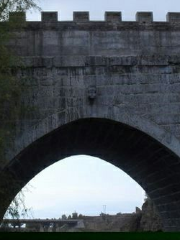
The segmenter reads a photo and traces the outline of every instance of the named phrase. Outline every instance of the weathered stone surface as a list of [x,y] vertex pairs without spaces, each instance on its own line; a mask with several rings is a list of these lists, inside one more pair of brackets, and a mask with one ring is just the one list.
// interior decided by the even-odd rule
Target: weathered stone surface
[[85,22],[89,21],[89,12],[74,12],[73,15],[73,20],[76,22]]
[[[6,199],[12,200],[21,187],[42,170],[51,164],[68,156],[79,154],[87,154],[99,157],[122,169],[138,182],[146,191],[155,204],[163,220],[163,226],[166,231],[179,231],[180,211],[179,212],[180,190],[180,126],[180,95],[180,47],[179,43],[180,35],[180,26],[177,15],[169,14],[169,22],[152,22],[152,14],[138,14],[138,21],[134,22],[116,21],[121,16],[117,13],[106,14],[106,21],[89,21],[88,12],[74,14],[74,21],[57,22],[57,13],[44,13],[42,22],[27,22],[26,26],[23,31],[17,33],[17,41],[9,41],[9,47],[24,59],[24,66],[18,69],[17,74],[21,79],[27,90],[22,98],[22,105],[33,107],[34,111],[28,112],[16,123],[16,134],[13,140],[13,147],[7,150],[7,163],[0,165],[1,171],[22,184],[17,188],[13,188],[13,181],[8,184],[9,194],[0,196],[1,200]],[[0,216],[6,210],[0,206]],[[93,102],[90,94],[93,87]],[[2,186],[7,186],[7,182],[1,182]]]
[[127,214],[122,214],[120,213],[116,215],[103,215],[100,217],[83,217],[84,222],[86,231],[97,231],[122,232],[155,232],[162,231],[163,227],[162,222],[153,202],[148,198],[144,203],[142,207],[142,210],[136,207],[136,211],[135,213]]
[[173,23],[180,22],[180,13],[178,12],[169,12],[167,15],[167,21],[172,22]]
[[139,226],[139,231],[147,231],[151,232],[162,231],[163,228],[162,221],[159,215],[155,206],[152,201],[148,198],[145,202],[142,207],[141,218]]
[[141,22],[139,23],[149,24],[153,22],[153,13],[151,12],[138,12],[136,15],[136,21]]
[[58,13],[56,12],[42,12],[41,15],[42,22],[57,22],[58,20]]
[[122,21],[122,19],[121,12],[106,12],[105,15],[105,20],[109,22],[118,22]]

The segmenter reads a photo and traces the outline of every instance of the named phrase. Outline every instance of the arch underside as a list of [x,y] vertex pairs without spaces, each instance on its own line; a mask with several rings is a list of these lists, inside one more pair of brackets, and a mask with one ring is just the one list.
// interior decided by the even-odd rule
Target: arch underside
[[5,193],[1,194],[1,202],[7,203],[1,206],[0,214],[3,215],[9,204],[22,187],[36,175],[44,169],[55,162],[69,156],[83,154],[98,157],[120,168],[135,180],[148,194],[155,204],[163,221],[164,231],[180,231],[180,162],[179,157],[157,141],[143,132],[124,124],[110,120],[104,119],[97,119],[89,118],[71,122],[60,127],[48,134],[42,137],[29,146],[13,159],[5,169],[1,179],[5,179],[1,183],[1,189],[6,189]]

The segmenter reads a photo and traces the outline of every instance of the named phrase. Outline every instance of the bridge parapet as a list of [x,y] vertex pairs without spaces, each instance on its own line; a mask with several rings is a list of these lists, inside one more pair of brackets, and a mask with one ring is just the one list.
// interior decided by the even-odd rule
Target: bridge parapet
[[151,12],[137,12],[136,15],[136,21],[142,23],[149,23],[153,22],[153,13]]
[[117,22],[122,21],[122,16],[121,12],[105,12],[105,21],[112,22]]
[[43,22],[57,22],[58,20],[58,13],[56,12],[42,12],[41,14],[41,18]]
[[[136,15],[136,21],[130,21],[131,23],[136,22],[140,24],[150,24],[158,21],[153,21],[153,12],[137,12]],[[128,22],[126,21],[122,21],[122,13],[117,11],[109,12],[105,12],[104,17],[104,22],[111,22],[117,23]],[[82,22],[80,23],[87,22],[95,22],[94,20],[90,20],[89,12],[85,11],[81,11],[79,12],[73,12],[73,21],[67,21],[70,22]],[[47,12],[43,11],[42,13],[41,11],[41,22],[58,22],[58,12],[52,11],[54,12]],[[168,12],[166,16],[166,21],[163,22],[165,23],[180,23],[180,12]],[[26,20],[26,13],[22,12],[11,12],[9,15],[9,20],[13,20],[17,16],[22,18],[22,20]],[[59,22],[67,22],[63,20]],[[99,21],[102,22],[103,22],[103,21]]]
[[89,12],[74,12],[73,15],[73,21],[78,22],[85,22],[89,21]]
[[179,12],[175,13],[173,13],[169,12],[167,15],[167,21],[169,22],[173,22],[171,23],[176,22],[180,22],[180,13]]

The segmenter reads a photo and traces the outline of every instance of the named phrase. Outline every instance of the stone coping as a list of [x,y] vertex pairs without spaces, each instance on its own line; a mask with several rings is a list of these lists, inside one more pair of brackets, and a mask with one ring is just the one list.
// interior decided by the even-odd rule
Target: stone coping
[[99,66],[132,66],[136,65],[143,66],[154,66],[154,65],[158,66],[179,65],[180,65],[180,56],[174,55],[175,56],[159,55],[152,55],[146,56],[142,55],[144,56],[111,56],[113,57],[107,56],[62,56],[58,57],[48,56],[32,56],[22,57],[23,62],[23,66],[20,63],[20,67],[25,67],[25,68],[30,67],[45,67],[49,68],[54,67],[78,67]]

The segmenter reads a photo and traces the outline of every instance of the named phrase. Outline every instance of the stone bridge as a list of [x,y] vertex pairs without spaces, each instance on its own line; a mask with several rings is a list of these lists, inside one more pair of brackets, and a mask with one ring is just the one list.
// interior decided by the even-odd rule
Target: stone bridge
[[[42,170],[59,160],[72,155],[83,154],[94,156],[105,160],[120,168],[135,180],[148,194],[155,204],[163,221],[164,231],[180,231],[180,13],[167,13],[167,22],[154,22],[152,12],[137,12],[136,21],[128,22],[122,21],[120,12],[105,12],[105,21],[90,21],[88,12],[74,12],[73,21],[58,21],[57,12],[42,12],[42,20],[38,22],[27,22],[23,30],[17,30],[17,39],[9,42],[9,47],[22,57],[24,65],[19,68],[16,74],[21,79],[27,90],[22,98],[22,105],[33,107],[34,111],[24,114],[23,118],[16,122],[16,133],[13,137],[13,146],[7,149],[7,159],[5,163],[1,163],[1,174],[7,178],[1,180],[1,202],[0,211],[1,218],[13,198],[23,186]],[[9,21],[13,21],[18,14],[11,12]],[[20,14],[18,18],[25,19],[25,14]]]
[[84,228],[84,224],[83,220],[79,219],[66,219],[68,220],[56,219],[6,219],[2,221],[2,226],[0,226],[0,232],[3,231],[21,231],[40,232],[61,232],[65,229],[63,228],[75,228],[79,229]]

